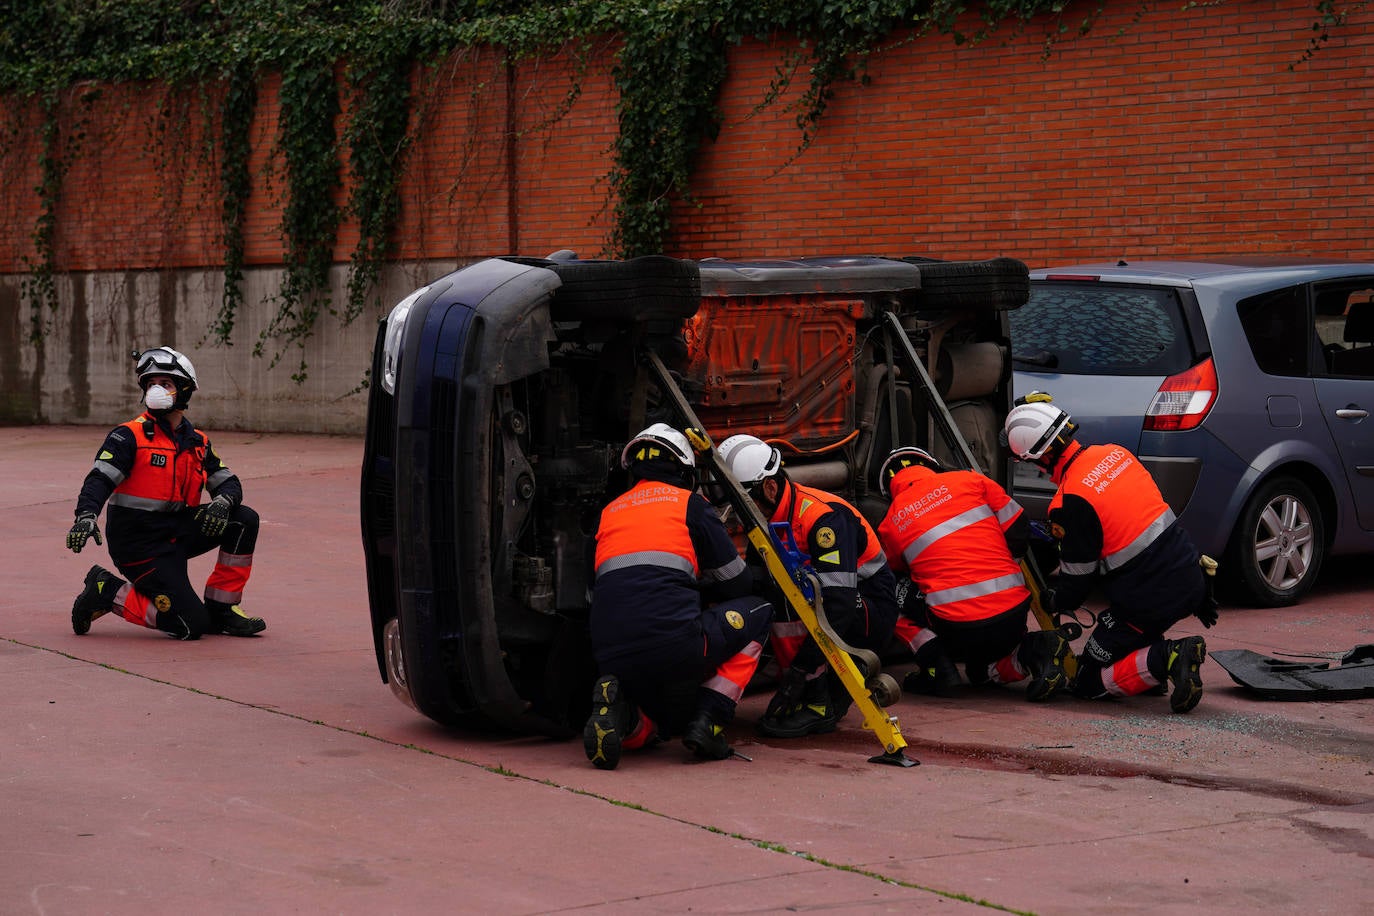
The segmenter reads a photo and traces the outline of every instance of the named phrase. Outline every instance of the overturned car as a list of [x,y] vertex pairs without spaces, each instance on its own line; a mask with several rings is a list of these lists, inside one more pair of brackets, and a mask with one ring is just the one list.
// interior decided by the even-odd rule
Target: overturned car
[[595,528],[601,508],[627,486],[617,458],[626,440],[651,422],[683,423],[645,361],[654,352],[716,442],[733,433],[750,432],[777,444],[794,479],[842,494],[876,521],[884,511],[876,471],[893,445],[921,445],[948,459],[948,439],[937,432],[955,426],[977,465],[1006,485],[1008,464],[996,438],[1011,401],[1006,312],[1028,299],[1027,268],[1011,258],[956,262],[918,258],[842,257],[736,261],[648,257],[622,261],[582,261],[563,253],[547,258],[487,258],[438,279],[404,298],[380,326],[373,361],[361,485],[362,526],[373,636],[381,677],[401,700],[441,724],[563,736],[580,730],[594,673],[587,628]]

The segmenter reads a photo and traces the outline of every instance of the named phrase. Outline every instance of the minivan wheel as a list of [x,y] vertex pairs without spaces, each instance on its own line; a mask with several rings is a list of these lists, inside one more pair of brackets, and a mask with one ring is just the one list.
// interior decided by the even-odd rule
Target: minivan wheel
[[1315,496],[1308,486],[1296,478],[1278,477],[1266,482],[1252,495],[1240,517],[1232,537],[1228,566],[1245,597],[1261,608],[1293,605],[1314,586],[1325,554],[1324,522]]

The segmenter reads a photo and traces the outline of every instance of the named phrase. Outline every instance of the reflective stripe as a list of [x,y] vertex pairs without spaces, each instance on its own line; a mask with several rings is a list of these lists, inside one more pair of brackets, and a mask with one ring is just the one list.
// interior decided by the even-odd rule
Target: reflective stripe
[[1132,696],[1143,692],[1160,683],[1149,671],[1147,664],[1149,649],[1139,650],[1101,670],[1104,687],[1108,693],[1117,696]]
[[983,520],[994,517],[991,508],[984,504],[972,508],[932,527],[909,544],[903,552],[903,556],[909,566],[913,566],[917,556],[939,539]]
[[908,618],[899,617],[895,626],[894,635],[914,652],[927,642],[935,638],[937,634],[931,628],[924,628]]
[[1170,526],[1176,519],[1172,509],[1166,507],[1164,511],[1132,541],[1120,550],[1103,558],[1103,564],[1106,570],[1113,570],[1121,567],[1140,554]]
[[726,581],[735,577],[744,572],[746,565],[743,559],[739,556],[719,568],[702,570],[700,578],[704,582],[715,582]]
[[220,565],[228,567],[238,567],[251,566],[253,561],[253,554],[232,554],[222,550],[217,555],[216,562]]
[[216,488],[225,481],[235,475],[227,468],[222,468],[207,478],[207,486],[212,489]]
[[833,572],[819,573],[817,577],[822,587],[851,588],[858,588],[859,574],[855,572]]
[[113,482],[116,486],[121,483],[126,479],[126,475],[115,466],[109,462],[97,460],[94,464],[94,469]]
[[861,565],[858,571],[860,578],[866,580],[879,573],[887,567],[887,560],[885,554],[880,550],[877,556]]
[[945,605],[955,602],[988,595],[1016,587],[1025,585],[1024,575],[1018,573],[994,578],[963,586],[935,591],[926,595],[927,604],[934,606]]
[[701,686],[724,696],[732,702],[738,702],[757,668],[758,662],[762,652],[762,645],[758,640],[749,642],[741,651],[724,662],[717,670],[717,674],[704,682]]
[[683,572],[690,576],[695,576],[694,566],[688,559],[666,551],[638,551],[609,558],[597,567],[596,572],[597,577],[610,572],[637,566],[647,566],[660,567]]
[[178,512],[185,508],[185,504],[179,500],[159,500],[116,492],[109,499],[110,504],[138,510],[158,512]]
[[237,591],[232,591],[214,588],[207,586],[204,591],[204,599],[211,600],[231,605],[237,604],[242,599],[243,593],[241,590]]
[[1061,558],[1060,565],[1060,569],[1062,573],[1072,576],[1084,576],[1093,574],[1097,571],[1098,567],[1097,561],[1082,563],[1063,561]]
[[1000,524],[1004,526],[1011,521],[1022,511],[1022,508],[1014,499],[1009,501],[1006,505],[996,512],[996,517]]

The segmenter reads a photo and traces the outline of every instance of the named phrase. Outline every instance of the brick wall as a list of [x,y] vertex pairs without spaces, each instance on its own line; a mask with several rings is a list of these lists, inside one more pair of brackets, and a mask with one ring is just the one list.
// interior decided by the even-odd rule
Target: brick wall
[[[1374,259],[1374,232],[1366,215],[1374,150],[1366,135],[1374,100],[1374,10],[1363,8],[1313,58],[1302,61],[1315,13],[1311,0],[1237,0],[1207,9],[1121,1],[1102,14],[1088,35],[1062,40],[1045,56],[1046,19],[967,48],[940,36],[894,41],[869,59],[867,85],[838,85],[813,145],[801,152],[792,87],[778,104],[756,110],[793,41],[751,41],[732,51],[719,138],[701,149],[691,201],[678,204],[668,253],[690,257],[856,253],[919,254],[955,259],[1010,255],[1036,266],[1086,259],[1245,252],[1322,254]],[[174,98],[158,85],[81,86],[64,96],[61,147],[71,150],[57,217],[58,308],[41,345],[27,343],[31,314],[21,292],[38,212],[39,115],[11,99],[0,99],[0,418],[100,423],[135,393],[126,377],[128,348],[163,343],[181,346],[213,373],[200,409],[211,409],[210,390],[229,391],[216,417],[236,426],[299,429],[313,403],[323,431],[354,430],[365,406],[355,390],[371,351],[370,321],[343,330],[322,327],[304,354],[317,372],[305,388],[289,380],[296,357],[275,368],[249,355],[280,279],[283,164],[276,150],[277,84],[269,78],[260,93],[250,164],[254,182],[245,229],[247,309],[232,349],[210,347],[204,337],[221,297],[218,180],[213,143],[215,100]],[[404,179],[395,266],[385,274],[381,308],[458,260],[492,254],[542,255],[567,246],[587,257],[604,256],[612,212],[605,183],[616,126],[612,39],[582,58],[557,56],[510,65],[493,49],[472,49],[414,74],[416,140]],[[336,299],[358,230],[346,221],[334,251]],[[262,404],[286,405],[269,418]]]
[[[1117,4],[1084,36],[1060,42],[1046,58],[1041,41],[1047,22],[967,48],[935,36],[893,46],[871,56],[868,86],[840,85],[812,146],[799,154],[794,112],[784,104],[754,111],[789,43],[748,43],[733,52],[720,138],[702,149],[693,203],[677,206],[673,253],[688,256],[865,251],[965,258],[1007,253],[1037,264],[1081,257],[1258,251],[1374,255],[1364,207],[1374,161],[1366,125],[1374,99],[1374,11],[1364,10],[1310,61],[1300,61],[1314,14],[1310,0],[1260,0],[1192,10]],[[604,180],[616,121],[608,44],[575,80],[576,61],[560,57],[508,66],[492,49],[471,50],[417,74],[415,120],[422,132],[410,160],[396,245],[401,260],[542,252],[565,246],[600,255],[611,219]],[[59,212],[58,266],[65,271],[218,266],[217,163],[206,159],[200,106],[169,98],[159,86],[85,86],[68,96],[65,139],[75,143]],[[37,210],[35,115],[10,109],[29,126],[0,148],[6,180],[0,190],[0,273],[23,272]],[[267,80],[254,130],[254,186],[247,229],[248,265],[279,264],[282,166],[275,149],[276,82]],[[334,257],[345,263],[356,240],[356,227],[345,223]]]

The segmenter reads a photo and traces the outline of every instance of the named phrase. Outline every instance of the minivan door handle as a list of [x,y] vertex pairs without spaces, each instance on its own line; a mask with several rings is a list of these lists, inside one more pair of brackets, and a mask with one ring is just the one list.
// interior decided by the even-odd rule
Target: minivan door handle
[[1368,415],[1368,411],[1351,404],[1350,406],[1336,410],[1335,414],[1338,418],[1345,419],[1365,419]]

